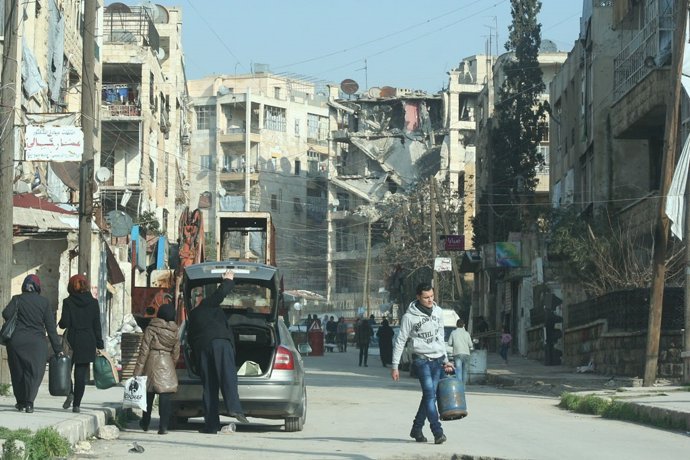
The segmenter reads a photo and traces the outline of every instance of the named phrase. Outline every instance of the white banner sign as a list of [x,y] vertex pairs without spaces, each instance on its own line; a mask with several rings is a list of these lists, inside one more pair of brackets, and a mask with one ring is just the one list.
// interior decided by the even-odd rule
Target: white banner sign
[[451,271],[452,269],[452,263],[451,258],[437,257],[436,259],[435,257],[434,269],[436,272]]
[[28,161],[81,161],[83,152],[83,148],[84,136],[81,128],[72,126],[34,126],[30,125],[26,127],[25,146],[25,159]]

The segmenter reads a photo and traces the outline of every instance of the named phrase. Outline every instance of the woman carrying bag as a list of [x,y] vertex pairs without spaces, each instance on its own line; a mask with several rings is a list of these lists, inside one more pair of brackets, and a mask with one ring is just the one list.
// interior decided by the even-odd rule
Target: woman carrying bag
[[15,329],[7,345],[8,361],[13,391],[16,401],[15,408],[19,411],[34,412],[34,402],[40,385],[44,377],[48,355],[48,347],[45,338],[47,332],[54,354],[58,355],[62,354],[62,347],[56,329],[54,312],[46,298],[40,295],[41,289],[40,280],[37,275],[31,274],[24,279],[21,289],[22,293],[13,297],[1,314],[6,321],[16,312],[17,316]]
[[100,318],[100,310],[98,302],[91,294],[88,282],[83,275],[78,274],[71,277],[68,284],[68,297],[64,299],[61,318],[58,325],[66,330],[67,340],[72,350],[72,360],[74,367],[74,381],[73,388],[63,404],[63,408],[68,409],[73,404],[72,412],[80,413],[80,406],[84,393],[90,365],[96,359],[96,350],[104,349]]
[[167,433],[172,410],[172,394],[177,391],[178,383],[175,366],[180,354],[180,346],[178,338],[178,327],[175,321],[176,313],[174,306],[170,303],[166,303],[157,311],[157,317],[153,318],[145,330],[133,376],[140,376],[145,375],[147,379],[147,408],[140,421],[140,427],[147,432],[151,419],[154,395],[159,394],[159,427],[158,434],[163,435]]

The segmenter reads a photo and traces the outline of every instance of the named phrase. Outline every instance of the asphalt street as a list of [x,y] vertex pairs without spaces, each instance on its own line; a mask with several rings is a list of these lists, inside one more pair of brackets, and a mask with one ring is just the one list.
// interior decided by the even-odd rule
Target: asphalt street
[[81,458],[131,458],[129,451],[135,442],[144,449],[143,458],[185,457],[192,458],[212,457],[240,459],[274,458],[287,459],[450,459],[455,454],[475,458],[534,459],[647,459],[651,458],[686,459],[690,450],[690,438],[687,434],[663,430],[630,423],[571,413],[557,408],[558,398],[550,395],[527,394],[483,385],[469,385],[467,395],[469,415],[465,419],[442,423],[448,440],[444,445],[434,445],[428,425],[424,431],[430,443],[415,443],[408,435],[421,395],[418,381],[404,375],[398,383],[391,380],[389,369],[382,367],[377,357],[371,357],[368,367],[357,367],[357,350],[351,347],[347,353],[331,353],[318,357],[305,357],[308,374],[308,415],[304,431],[295,433],[285,433],[279,421],[250,419],[251,425],[239,425],[236,433],[203,436],[196,431],[201,425],[201,419],[193,419],[179,430],[164,436],[156,434],[157,420],[154,416],[150,432],[143,433],[133,421],[116,441],[93,440],[89,445],[81,444]]

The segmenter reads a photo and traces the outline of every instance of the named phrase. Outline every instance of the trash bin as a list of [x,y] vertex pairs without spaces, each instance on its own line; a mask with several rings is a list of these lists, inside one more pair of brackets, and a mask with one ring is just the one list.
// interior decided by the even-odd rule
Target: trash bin
[[487,365],[487,349],[480,349],[478,350],[473,350],[470,355],[468,383],[476,384],[485,383],[486,379]]
[[312,350],[309,356],[323,356],[324,352],[324,332],[320,329],[316,329],[312,328],[308,333],[308,342]]

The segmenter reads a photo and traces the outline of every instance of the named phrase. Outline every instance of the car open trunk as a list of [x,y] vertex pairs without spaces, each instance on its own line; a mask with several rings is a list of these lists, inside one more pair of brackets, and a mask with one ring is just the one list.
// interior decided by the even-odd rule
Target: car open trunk
[[[260,375],[265,375],[271,370],[275,352],[277,347],[274,329],[268,324],[264,318],[255,318],[249,317],[239,314],[231,314],[228,320],[228,324],[232,328],[236,352],[236,365],[239,370],[245,361],[251,361],[259,365],[260,371]],[[258,374],[251,374],[246,377],[256,377]],[[243,377],[243,375],[238,374],[239,379]]]

